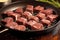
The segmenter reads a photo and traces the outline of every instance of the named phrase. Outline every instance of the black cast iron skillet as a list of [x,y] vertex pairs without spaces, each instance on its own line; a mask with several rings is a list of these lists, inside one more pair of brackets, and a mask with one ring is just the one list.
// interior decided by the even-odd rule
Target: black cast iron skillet
[[[17,8],[18,7],[24,7],[29,4],[34,5],[35,6],[40,5],[46,8],[52,8],[53,9],[55,14],[59,15],[55,22],[53,23],[52,23],[51,27],[47,28],[43,30],[39,30],[35,31],[37,30],[25,31],[20,31],[8,28],[7,28],[4,30],[0,32],[1,33],[7,30],[11,31],[11,33],[16,34],[21,36],[21,34],[24,36],[34,36],[38,34],[39,35],[43,34],[48,33],[53,30],[55,29],[55,27],[60,23],[59,19],[60,21],[59,17],[60,19],[60,13],[58,9],[51,5],[47,3],[40,2],[36,1],[25,1],[27,2],[22,1],[24,2],[20,1],[19,2],[15,2],[4,7],[0,10],[0,20],[1,22],[2,18],[1,14],[6,11],[9,10],[13,10]],[[2,27],[6,27],[4,25],[0,23]]]

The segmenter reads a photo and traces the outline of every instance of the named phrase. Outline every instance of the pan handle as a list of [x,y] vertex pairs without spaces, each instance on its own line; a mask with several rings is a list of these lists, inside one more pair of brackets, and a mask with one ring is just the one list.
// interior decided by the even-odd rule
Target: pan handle
[[1,33],[2,33],[9,30],[10,29],[6,28],[1,31],[0,32]]
[[3,27],[1,26],[5,26],[0,23],[0,30],[2,27],[2,30],[0,32],[1,33],[5,32],[9,30],[8,28]]

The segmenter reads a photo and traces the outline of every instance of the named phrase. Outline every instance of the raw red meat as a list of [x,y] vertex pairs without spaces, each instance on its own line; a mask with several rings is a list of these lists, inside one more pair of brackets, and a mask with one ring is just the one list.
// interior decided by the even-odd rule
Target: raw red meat
[[14,29],[21,31],[25,31],[26,29],[27,28],[23,25],[19,25]]
[[37,6],[33,9],[36,10],[40,11],[44,10],[44,7],[40,6]]
[[15,12],[21,15],[22,15],[23,11],[23,8],[20,8],[20,7],[16,9]]
[[50,21],[46,19],[42,19],[41,21],[42,23],[47,25],[50,26],[51,24],[51,22]]
[[48,19],[52,22],[59,16],[57,15],[55,15],[51,14],[53,15],[48,15],[47,18]]
[[28,18],[26,19],[30,19],[32,15],[30,12],[26,11],[23,13],[23,17]]
[[24,26],[27,21],[27,19],[22,17],[19,18],[15,21],[19,24],[24,24]]
[[18,25],[16,22],[10,22],[5,25],[5,26],[9,28],[14,29],[19,26]]
[[31,20],[35,20],[33,21],[39,22],[39,18],[35,16],[33,16],[29,19]]
[[44,30],[43,24],[39,23],[35,23],[32,27],[31,25],[31,29],[34,30]]
[[3,18],[2,22],[9,23],[14,21],[13,18],[9,17],[8,17],[4,19]]
[[40,18],[41,19],[45,19],[46,17],[47,16],[43,13],[41,13],[39,12],[36,16]]
[[27,5],[26,8],[26,10],[32,13],[33,13],[33,5]]

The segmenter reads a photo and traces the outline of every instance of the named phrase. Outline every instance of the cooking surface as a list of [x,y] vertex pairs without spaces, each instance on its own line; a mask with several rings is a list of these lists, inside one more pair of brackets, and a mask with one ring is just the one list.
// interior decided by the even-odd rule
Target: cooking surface
[[[13,35],[8,31],[5,32],[0,34],[0,40],[60,40],[60,30],[59,32],[60,28],[59,30],[60,26],[59,24],[55,29],[55,30],[48,34],[41,36],[36,37],[24,38],[26,39],[19,37],[18,37],[14,35]],[[0,32],[2,29],[4,28],[0,28]]]

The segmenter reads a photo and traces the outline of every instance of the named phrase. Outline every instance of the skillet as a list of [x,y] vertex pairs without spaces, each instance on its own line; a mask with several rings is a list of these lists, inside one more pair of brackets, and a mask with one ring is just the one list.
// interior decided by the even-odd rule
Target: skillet
[[[49,33],[56,28],[56,26],[60,23],[59,19],[60,21],[60,13],[58,9],[59,8],[54,7],[54,6],[47,3],[35,1],[17,1],[19,2],[15,2],[4,7],[0,9],[0,22],[1,26],[6,28],[5,31],[10,30],[8,31],[12,31],[10,32],[16,35],[21,35],[22,33],[23,36],[27,36],[25,35],[30,36],[34,36],[38,34],[39,35],[41,35],[42,33],[42,35],[46,33]],[[9,10],[13,10],[17,8],[18,7],[24,7],[29,4],[34,5],[35,6],[40,5],[46,8],[51,8],[55,11],[53,12],[58,15],[58,17],[54,23],[52,23],[51,27],[47,28],[43,30],[37,30],[39,31],[34,30],[28,31],[20,31],[8,28],[5,27],[1,22],[2,18],[3,19],[1,15],[2,13]],[[0,32],[1,34],[4,30]]]

